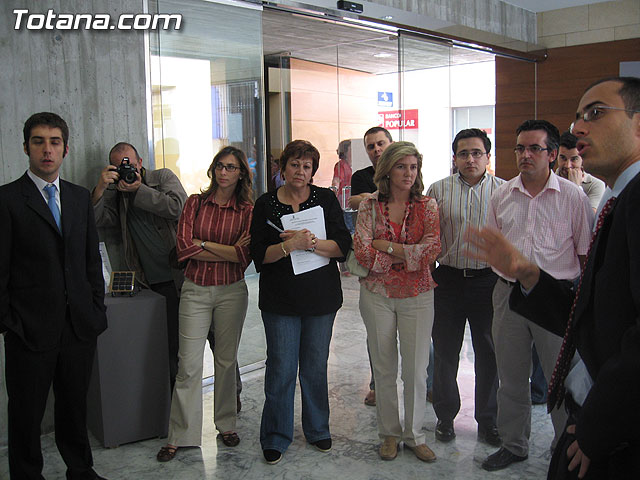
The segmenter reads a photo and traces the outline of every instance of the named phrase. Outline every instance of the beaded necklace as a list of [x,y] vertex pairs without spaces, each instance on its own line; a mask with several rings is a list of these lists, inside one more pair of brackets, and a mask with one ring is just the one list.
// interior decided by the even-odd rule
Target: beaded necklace
[[[393,239],[393,229],[391,226],[390,221],[389,206],[388,201],[384,201],[384,207],[383,216],[386,229],[385,235],[387,240],[392,241]],[[404,203],[407,213],[406,218],[404,223],[405,243],[409,243],[409,237],[408,226],[410,222],[411,217],[413,208],[413,202],[409,201]]]

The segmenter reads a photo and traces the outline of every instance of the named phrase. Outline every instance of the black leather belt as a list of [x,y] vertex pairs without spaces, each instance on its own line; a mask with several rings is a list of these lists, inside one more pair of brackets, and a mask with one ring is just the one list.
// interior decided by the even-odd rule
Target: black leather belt
[[470,278],[487,276],[493,272],[491,268],[489,267],[481,269],[460,269],[452,267],[445,265],[441,265],[440,268],[444,268],[455,272],[462,275],[465,278]]

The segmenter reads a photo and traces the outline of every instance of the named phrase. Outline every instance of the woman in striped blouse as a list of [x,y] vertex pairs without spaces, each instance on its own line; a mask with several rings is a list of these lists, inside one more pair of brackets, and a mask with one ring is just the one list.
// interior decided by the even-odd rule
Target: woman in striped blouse
[[251,176],[245,153],[234,147],[224,147],[214,158],[208,172],[212,182],[202,193],[193,195],[188,198],[179,222],[177,236],[177,254],[180,261],[188,260],[180,299],[178,372],[172,398],[168,444],[159,451],[157,457],[158,461],[168,461],[174,458],[179,446],[200,446],[202,435],[202,392],[201,385],[205,342],[212,322],[216,341],[214,356],[214,418],[219,437],[226,446],[236,446],[240,440],[236,432],[236,378],[237,352],[248,303],[248,293],[244,278],[244,272],[250,262],[249,249],[249,228],[253,209],[252,202]]

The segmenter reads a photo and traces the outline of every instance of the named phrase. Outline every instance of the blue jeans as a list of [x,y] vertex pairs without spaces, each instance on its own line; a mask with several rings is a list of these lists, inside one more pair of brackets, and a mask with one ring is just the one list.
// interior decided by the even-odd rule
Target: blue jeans
[[267,344],[267,355],[265,375],[265,402],[261,419],[260,440],[262,449],[272,449],[283,453],[293,441],[294,398],[298,366],[302,403],[302,425],[304,434],[308,442],[313,443],[330,437],[329,424],[329,410],[327,376],[327,363],[333,324],[336,313],[319,316],[288,316],[261,311]]

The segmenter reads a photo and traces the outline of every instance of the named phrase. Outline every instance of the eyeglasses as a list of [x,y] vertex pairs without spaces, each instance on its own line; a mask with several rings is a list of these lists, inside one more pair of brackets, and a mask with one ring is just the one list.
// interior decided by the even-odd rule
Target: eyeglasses
[[535,144],[533,145],[525,146],[521,145],[517,145],[514,149],[514,152],[518,155],[522,155],[526,151],[528,151],[532,154],[538,154],[542,152],[543,151],[549,151],[553,150],[549,148],[544,148],[539,145]]
[[612,110],[623,111],[633,113],[640,113],[640,110],[636,110],[617,107],[608,106],[604,105],[598,105],[590,107],[581,114],[576,112],[576,119],[570,126],[569,131],[573,133],[575,126],[576,122],[581,119],[585,122],[589,122],[597,120],[601,118],[605,115],[605,110]]
[[232,173],[239,169],[240,169],[240,167],[232,164],[224,164],[220,162],[216,162],[215,166],[213,167],[220,172],[223,168],[227,171]]
[[479,159],[480,158],[488,152],[483,152],[479,150],[474,150],[470,152],[465,150],[458,153],[455,156],[463,160],[469,159],[469,155],[470,156],[475,159]]

